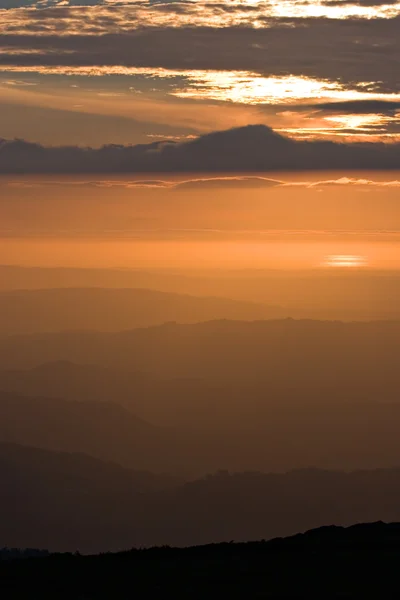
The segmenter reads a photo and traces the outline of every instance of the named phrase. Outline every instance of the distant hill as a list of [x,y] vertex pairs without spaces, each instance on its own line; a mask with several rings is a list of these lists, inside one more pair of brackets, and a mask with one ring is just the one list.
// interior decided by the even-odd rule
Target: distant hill
[[83,453],[75,453],[57,452],[15,444],[0,442],[0,461],[3,477],[7,477],[10,485],[19,485],[23,480],[24,484],[45,484],[66,495],[74,489],[83,495],[92,494],[101,496],[111,494],[140,494],[170,489],[180,484],[182,480],[166,475],[128,469],[112,462],[101,461]]
[[227,390],[198,379],[167,379],[157,378],[149,374],[102,367],[91,364],[78,364],[68,361],[57,361],[43,364],[28,370],[14,369],[0,371],[0,390],[28,396],[56,397],[87,402],[92,401],[113,402],[123,406],[146,420],[163,425],[176,426],[202,426],[209,423],[211,409],[216,419],[216,412],[225,414],[225,396],[229,395],[232,403],[232,393],[236,390],[235,386]]
[[87,330],[114,331],[158,324],[170,321],[186,323],[205,321],[222,318],[252,320],[288,316],[283,309],[253,303],[220,298],[198,297],[141,289],[63,288],[58,289],[0,291],[0,334],[48,332],[66,330]]
[[174,430],[153,426],[141,420],[120,406],[110,402],[76,402],[53,398],[37,397],[26,397],[0,392],[0,442],[5,442],[40,447],[56,451],[79,452],[90,454],[100,459],[118,462],[123,465],[141,470],[176,471],[184,472],[190,465],[190,457],[180,458],[184,439],[176,439]]
[[136,530],[141,531],[141,515],[135,511],[145,508],[144,494],[154,493],[156,500],[159,490],[167,490],[178,485],[179,480],[171,477],[126,469],[116,464],[100,461],[84,454],[52,452],[46,450],[11,444],[0,443],[0,475],[2,482],[2,493],[0,499],[1,512],[8,517],[2,519],[0,526],[0,538],[7,547],[29,547],[88,548],[101,547],[102,535],[115,548],[124,546],[130,537],[136,539]]
[[398,567],[400,556],[400,524],[375,523],[359,524],[348,528],[324,527],[289,538],[243,544],[228,543],[183,549],[171,548],[157,548],[132,552],[88,557],[65,555],[19,561],[0,562],[0,575],[3,589],[12,600],[27,596],[56,600],[80,596],[89,600],[103,600],[113,597],[126,599],[136,595],[154,597],[161,595],[165,598],[202,600],[208,598],[215,600],[226,597],[235,599],[278,598],[311,598],[316,600],[344,597],[354,599],[373,597],[395,598],[397,593]]
[[[400,403],[397,396],[400,383],[400,324],[395,322],[348,323],[283,320],[279,321],[243,322],[221,321],[190,325],[172,324],[117,333],[72,332],[0,338],[0,391],[4,382],[5,391],[0,394],[0,441],[45,447],[51,450],[85,452],[100,459],[111,460],[132,468],[196,476],[219,469],[275,471],[313,466],[323,468],[365,468],[388,467],[400,464]],[[23,369],[36,366],[31,372]]]
[[48,452],[38,449],[0,443],[0,476],[2,483],[0,511],[8,517],[0,521],[0,537],[5,547],[35,547],[53,550],[91,552],[166,544],[182,546],[230,540],[243,541],[288,535],[326,524],[348,525],[354,522],[384,520],[400,520],[400,469],[361,471],[347,473],[312,469],[294,471],[283,474],[266,474],[254,472],[232,474],[221,472],[182,484],[170,478],[132,471],[82,455]]
[[[204,372],[195,378],[184,377],[168,378],[155,375],[150,372],[140,372],[100,366],[93,364],[80,364],[62,360],[42,364],[30,369],[12,369],[0,370],[0,390],[26,396],[61,398],[82,402],[106,402],[120,405],[145,421],[158,425],[183,429],[212,432],[224,432],[274,421],[289,424],[292,418],[300,412],[300,421],[306,420],[306,415],[313,414],[316,423],[324,417],[336,422],[340,414],[352,422],[350,413],[379,411],[374,405],[384,405],[381,411],[395,410],[398,403],[396,374],[392,373],[392,379],[387,378],[388,366],[382,365],[383,373],[379,374],[378,365],[375,372],[368,372],[362,377],[355,378],[351,373],[352,365],[358,358],[353,356],[345,368],[339,369],[337,363],[324,365],[324,374],[330,366],[335,372],[324,380],[305,364],[303,371],[293,371],[291,377],[283,378],[280,368],[275,373],[266,366],[265,378],[237,380],[233,372],[231,381],[208,378]],[[282,363],[286,359],[282,351]]]
[[[288,270],[258,269],[243,270],[203,269],[193,270],[143,269],[35,268],[0,265],[0,290],[14,290],[73,288],[112,288],[117,289],[136,288],[202,297],[216,297],[256,303],[270,307],[268,314],[298,318],[353,320],[400,319],[400,277],[398,271],[368,269],[354,270],[330,269]],[[278,315],[273,307],[282,307],[282,312]]]
[[[144,421],[118,404],[104,401],[81,402],[42,397],[24,397],[0,391],[0,441],[45,448],[56,451],[81,452],[135,469],[169,473],[179,476],[195,477],[222,468],[235,471],[248,470],[277,471],[311,466],[336,469],[389,467],[400,464],[400,441],[397,433],[400,426],[400,403],[335,403],[333,397],[326,401],[322,398],[320,404],[294,400],[291,405],[281,406],[249,397],[247,406],[245,395],[230,409],[231,394],[221,389],[218,396],[204,399],[205,406],[201,412],[201,397],[197,398],[193,408],[194,416],[189,420],[192,397],[186,397],[187,407],[184,414],[174,416],[174,411],[180,411],[166,387],[164,415],[170,410],[170,421],[176,425],[168,427],[157,426]],[[137,405],[145,406],[148,396],[143,395]],[[151,400],[162,404],[164,397],[160,396]]]
[[223,320],[192,324],[168,323],[164,325],[115,333],[87,332],[70,332],[7,337],[0,338],[0,362],[4,369],[33,367],[48,362],[63,360],[84,364],[90,363],[119,370],[132,370],[168,378],[191,378],[225,382],[251,381],[256,382],[280,378],[281,385],[290,385],[293,390],[307,377],[323,389],[335,384],[337,379],[345,375],[349,385],[353,381],[367,381],[378,389],[397,389],[400,379],[400,357],[398,350],[400,339],[400,322],[343,323],[285,319],[270,321],[246,322]]

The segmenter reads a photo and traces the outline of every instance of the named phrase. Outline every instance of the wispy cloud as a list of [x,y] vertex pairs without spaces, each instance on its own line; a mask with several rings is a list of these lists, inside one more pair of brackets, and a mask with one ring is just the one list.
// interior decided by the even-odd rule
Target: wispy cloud
[[87,180],[55,179],[47,180],[43,179],[25,180],[0,180],[0,186],[4,188],[21,189],[62,188],[93,188],[116,189],[146,189],[168,191],[199,189],[207,189],[230,188],[238,189],[243,188],[247,189],[256,188],[297,188],[318,189],[333,186],[359,188],[393,189],[400,188],[400,180],[392,179],[386,180],[382,179],[378,180],[344,177],[322,180],[308,180],[296,181],[285,179],[274,179],[258,176],[226,176],[222,177],[209,177],[190,179],[173,180],[169,179],[142,179],[128,180],[124,179],[114,180]]

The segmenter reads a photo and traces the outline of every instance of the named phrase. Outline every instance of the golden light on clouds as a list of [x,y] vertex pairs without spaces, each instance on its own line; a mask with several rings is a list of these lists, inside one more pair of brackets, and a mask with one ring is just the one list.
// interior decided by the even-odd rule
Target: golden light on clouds
[[[358,19],[373,20],[394,18],[400,14],[400,2],[371,5],[344,0],[330,3],[325,1],[305,0],[230,0],[226,2],[219,0],[189,0],[185,2],[168,3],[168,10],[163,9],[164,3],[150,3],[143,0],[126,0],[122,3],[118,0],[106,0],[97,4],[77,6],[69,5],[67,1],[55,2],[50,11],[39,10],[45,8],[40,2],[35,6],[23,6],[7,9],[0,9],[0,34],[32,34],[32,19],[36,20],[36,35],[45,35],[55,33],[59,36],[82,34],[95,35],[106,33],[118,33],[146,27],[207,27],[218,28],[244,26],[260,29],[272,27],[275,19],[313,19],[322,18],[335,20]],[[64,27],[59,27],[61,21]]]
[[220,101],[228,101],[236,103],[253,104],[287,102],[306,98],[329,97],[341,91],[336,83],[327,81],[320,81],[312,78],[291,76],[281,77],[262,77],[254,73],[242,71],[225,72],[221,71],[205,71],[203,72],[193,72],[187,75],[189,80],[186,88],[175,90],[172,94],[179,97],[199,99],[204,98]]
[[391,118],[383,115],[375,114],[364,114],[360,115],[356,114],[345,114],[343,115],[338,115],[325,117],[325,121],[331,122],[335,125],[339,126],[339,129],[356,129],[361,131],[368,130],[370,126],[379,127],[383,127],[392,120]]
[[[328,3],[324,1],[306,0],[291,0],[283,2],[280,0],[273,0],[270,2],[271,10],[271,15],[278,17],[286,17],[343,19],[355,18],[370,19],[387,19],[396,17],[400,11],[400,3],[390,4],[364,5],[358,4],[355,0],[354,3],[346,1]],[[258,0],[247,0],[247,3],[256,5],[261,4]]]
[[[145,135],[173,140],[237,126],[264,124],[288,137],[303,140],[329,139],[344,142],[399,142],[400,136],[400,92],[392,62],[399,53],[397,20],[400,16],[400,0],[188,0],[184,2],[157,2],[142,0],[84,0],[33,0],[26,5],[26,0],[7,1],[8,9],[0,8],[0,104],[15,115],[11,133],[10,119],[6,116],[4,138],[20,137],[53,143],[59,134],[37,132],[36,118],[25,135],[13,104],[105,116],[110,119],[116,116],[136,122],[143,120],[150,129],[145,133],[137,126],[130,137],[107,124],[104,143],[143,143]],[[100,134],[92,134],[98,127],[93,126],[84,140],[59,124],[61,137],[69,143],[99,144]],[[325,105],[333,102],[355,104],[331,109]],[[70,120],[78,123],[79,117],[75,113]],[[166,128],[158,137],[160,125]],[[186,131],[172,131],[173,126]]]
[[[359,84],[358,89],[347,88],[338,82],[307,77],[286,76],[278,77],[263,77],[255,73],[243,71],[184,71],[180,74],[188,80],[185,87],[179,87],[170,94],[180,97],[199,99],[203,98],[213,100],[247,104],[267,104],[290,103],[300,101],[306,102],[312,100],[340,101],[363,100],[381,100],[400,101],[400,94],[383,94],[374,91],[374,82],[366,82]],[[379,120],[379,115],[367,115],[371,121],[375,116]],[[357,115],[364,124],[363,115]],[[165,74],[165,76],[177,76]]]
[[[239,70],[226,71],[224,70],[174,69],[143,67],[129,67],[117,65],[81,66],[26,66],[4,65],[1,71],[11,73],[36,73],[42,75],[56,75],[94,77],[113,75],[140,77],[154,80],[155,85],[168,86],[162,89],[167,95],[185,98],[211,100],[252,105],[317,101],[321,100],[328,101],[375,100],[400,101],[400,93],[381,93],[374,90],[376,82],[361,82],[354,88],[347,87],[339,82],[326,79],[290,75],[277,77],[263,77],[255,72]],[[367,119],[381,119],[380,115],[353,115],[364,123]],[[332,122],[339,117],[329,117]]]

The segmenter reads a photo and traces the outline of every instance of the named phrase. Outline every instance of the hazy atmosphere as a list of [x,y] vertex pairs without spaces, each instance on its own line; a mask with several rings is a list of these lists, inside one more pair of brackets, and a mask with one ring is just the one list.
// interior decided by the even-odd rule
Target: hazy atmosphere
[[400,3],[393,0],[0,0],[0,481],[0,575],[10,598],[98,599],[142,597],[206,598],[329,597],[323,593],[329,581],[331,597],[359,597],[395,581],[400,553],[400,125]]

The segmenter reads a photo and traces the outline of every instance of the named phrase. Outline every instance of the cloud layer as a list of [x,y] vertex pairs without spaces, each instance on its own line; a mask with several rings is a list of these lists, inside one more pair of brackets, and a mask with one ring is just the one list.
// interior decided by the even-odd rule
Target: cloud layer
[[[114,106],[114,114],[135,119],[135,107],[147,105],[159,127],[177,126],[176,136],[183,135],[179,114],[190,111],[191,103],[198,104],[201,126],[191,117],[186,126],[198,133],[232,125],[216,121],[210,114],[210,107],[219,110],[233,104],[247,110],[254,105],[260,110],[259,120],[248,112],[233,123],[267,123],[295,138],[360,140],[366,137],[378,141],[398,141],[400,137],[400,2],[393,0],[189,0],[181,1],[131,0],[0,0],[0,105],[14,103],[54,110],[58,103],[65,112],[66,88],[76,90],[69,102],[71,112],[103,115]],[[173,102],[180,101],[172,121],[153,106],[155,98],[159,107],[169,107]],[[24,138],[38,140],[33,128]],[[98,109],[99,96],[109,104]],[[108,134],[109,141],[120,141],[121,137]],[[0,111],[0,136],[7,137],[2,128]],[[267,116],[265,122],[261,117],[263,110]],[[146,122],[154,121],[147,113]],[[155,134],[150,124],[148,134]],[[93,83],[94,75],[101,83]]]
[[208,134],[183,143],[161,142],[131,146],[105,146],[99,149],[72,147],[45,147],[20,140],[9,141],[5,140],[0,141],[0,172],[4,174],[19,173],[79,173],[212,172],[248,172],[310,170],[321,170],[398,169],[400,165],[400,144],[342,144],[327,142],[294,141],[278,134],[269,128],[261,125],[256,125]]

